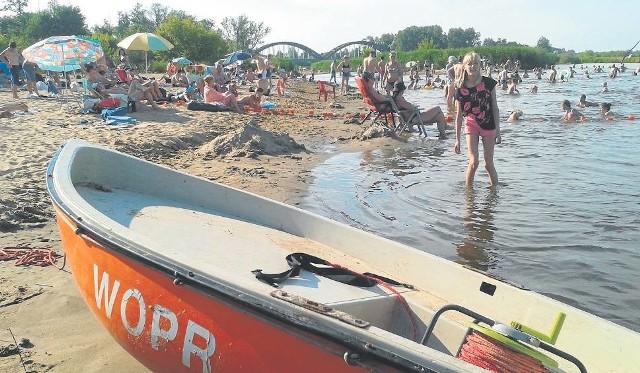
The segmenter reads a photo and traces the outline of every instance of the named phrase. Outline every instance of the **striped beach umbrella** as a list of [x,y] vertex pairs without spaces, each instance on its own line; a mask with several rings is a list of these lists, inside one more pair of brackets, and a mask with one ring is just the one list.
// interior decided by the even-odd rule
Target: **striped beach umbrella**
[[82,65],[100,60],[104,55],[100,42],[95,40],[71,35],[73,36],[53,36],[40,41],[23,50],[22,54],[26,60],[37,64],[40,69],[48,71],[65,72],[81,69]]

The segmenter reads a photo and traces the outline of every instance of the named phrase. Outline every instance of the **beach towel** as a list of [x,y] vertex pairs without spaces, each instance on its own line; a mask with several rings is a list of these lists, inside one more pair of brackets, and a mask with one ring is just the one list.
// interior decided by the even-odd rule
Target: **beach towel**
[[128,112],[128,108],[125,106],[126,107],[121,107],[110,109],[103,109],[101,115],[104,121],[105,120],[109,117],[119,117],[124,116]]
[[277,107],[275,106],[277,105],[269,101],[266,101],[261,104],[261,108],[270,109]]
[[215,103],[203,103],[195,101],[192,101],[187,104],[187,109],[197,111],[221,112],[231,111],[231,109],[223,104]]
[[133,125],[137,123],[137,120],[134,118],[126,116],[105,116],[107,117],[103,117],[105,124],[110,125]]

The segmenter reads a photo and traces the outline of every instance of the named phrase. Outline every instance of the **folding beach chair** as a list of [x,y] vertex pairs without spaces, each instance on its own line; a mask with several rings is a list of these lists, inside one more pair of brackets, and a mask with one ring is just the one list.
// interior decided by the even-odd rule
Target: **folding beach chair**
[[417,108],[413,110],[400,110],[398,113],[401,119],[400,123],[396,126],[396,132],[401,133],[415,124],[417,127],[420,135],[427,137],[426,127],[422,120],[420,108]]
[[[362,120],[359,124],[362,124],[370,118],[372,114],[375,114],[374,123],[380,123],[378,119],[383,118],[385,126],[390,129],[396,131],[396,125],[394,113],[399,113],[395,104],[390,98],[383,101],[375,101],[368,93],[365,85],[366,83],[363,78],[358,76],[355,79],[358,89],[363,98],[364,103],[369,107],[369,112]],[[389,125],[389,117],[391,118],[393,124]]]

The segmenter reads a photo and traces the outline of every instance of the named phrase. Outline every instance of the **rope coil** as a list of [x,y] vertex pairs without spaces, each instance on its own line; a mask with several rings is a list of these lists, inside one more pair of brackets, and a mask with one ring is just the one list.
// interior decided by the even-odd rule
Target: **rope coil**
[[44,249],[25,247],[5,247],[0,250],[0,262],[15,260],[15,265],[18,266],[32,266],[31,265],[43,267],[56,264],[57,259],[62,257],[62,255],[58,254],[51,249]]
[[458,355],[459,359],[480,367],[491,372],[500,373],[548,373],[551,372],[538,361],[533,358],[512,350],[507,346],[489,337],[473,331],[467,338]]

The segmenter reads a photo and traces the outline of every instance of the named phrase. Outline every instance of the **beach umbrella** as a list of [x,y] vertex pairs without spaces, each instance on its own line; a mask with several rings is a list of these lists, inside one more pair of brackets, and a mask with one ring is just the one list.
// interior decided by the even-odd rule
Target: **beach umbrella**
[[104,55],[102,48],[99,41],[71,35],[73,36],[53,36],[40,41],[23,50],[22,54],[26,60],[37,64],[40,69],[48,71],[65,72],[81,69],[82,65],[100,60]]
[[226,66],[238,61],[246,60],[252,57],[253,56],[249,53],[242,51],[236,51],[226,56],[226,57],[223,62],[223,65]]
[[178,58],[174,58],[171,62],[180,66],[184,66],[193,64],[193,62],[187,58],[185,57],[179,57]]
[[148,71],[148,66],[147,51],[166,51],[174,48],[173,44],[162,37],[151,33],[137,33],[127,37],[119,42],[117,46],[128,50],[141,51],[145,51],[145,64],[146,68],[145,71]]

